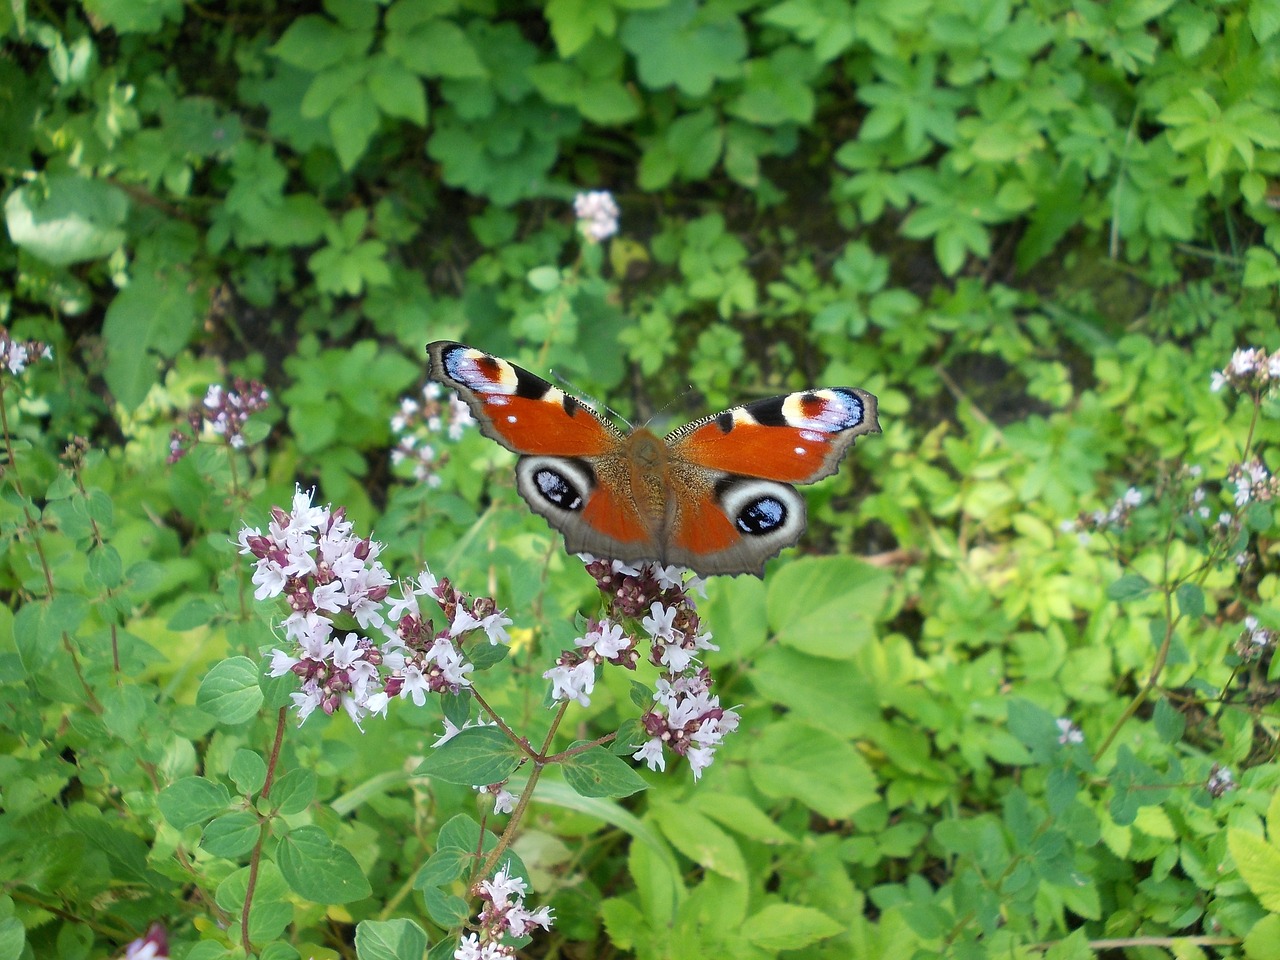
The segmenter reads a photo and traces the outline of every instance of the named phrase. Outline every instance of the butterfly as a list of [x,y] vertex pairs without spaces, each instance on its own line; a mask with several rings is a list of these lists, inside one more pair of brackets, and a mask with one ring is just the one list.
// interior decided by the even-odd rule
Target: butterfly
[[835,473],[841,459],[858,436],[879,431],[876,397],[861,389],[842,387],[809,390],[751,402],[690,423],[661,438],[644,426],[625,434],[579,400],[513,363],[457,342],[439,341],[428,344],[430,377],[455,390],[469,407],[482,433],[520,456],[516,468],[517,489],[530,507],[563,534],[568,551],[631,562],[654,561],[686,567],[704,575],[749,573],[762,577],[765,561],[798,541],[806,526],[805,501],[792,485],[811,483]]

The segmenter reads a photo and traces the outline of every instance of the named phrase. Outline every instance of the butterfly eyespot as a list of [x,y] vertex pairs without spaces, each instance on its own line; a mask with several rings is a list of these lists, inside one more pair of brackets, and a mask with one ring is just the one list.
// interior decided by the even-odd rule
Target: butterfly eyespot
[[753,535],[766,534],[784,525],[787,521],[787,508],[777,497],[765,496],[752,501],[742,508],[736,518],[736,526],[745,533]]
[[564,510],[571,511],[580,510],[583,504],[582,493],[563,475],[547,467],[534,472],[533,480],[541,496],[550,503]]

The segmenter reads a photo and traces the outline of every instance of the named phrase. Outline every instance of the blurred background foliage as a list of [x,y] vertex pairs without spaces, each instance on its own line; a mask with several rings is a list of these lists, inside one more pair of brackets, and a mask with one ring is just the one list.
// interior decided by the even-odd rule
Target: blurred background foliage
[[[1243,711],[1212,705],[1240,672],[1224,660],[1246,611],[1280,628],[1273,523],[1254,517],[1254,566],[1196,567],[1198,543],[1161,498],[1188,463],[1221,480],[1248,449],[1274,465],[1275,405],[1234,404],[1207,387],[1238,345],[1275,346],[1280,244],[1280,4],[1273,0],[974,0],[551,0],[547,4],[441,0],[187,3],[175,0],[0,3],[0,179],[7,236],[0,238],[0,319],[18,335],[51,341],[55,358],[9,395],[11,427],[66,590],[90,599],[57,622],[79,637],[127,625],[134,675],[160,685],[126,716],[189,704],[192,680],[228,649],[258,652],[263,626],[239,619],[244,582],[226,540],[243,520],[255,525],[302,480],[389,544],[388,555],[494,592],[512,613],[570,619],[591,588],[514,496],[505,453],[467,435],[433,466],[439,487],[413,482],[389,463],[393,414],[423,383],[425,342],[455,337],[562,379],[635,421],[678,422],[746,400],[815,384],[857,384],[879,395],[885,434],[862,443],[840,474],[812,491],[807,552],[871,557],[791,579],[713,583],[706,612],[762,736],[702,783],[709,854],[674,810],[697,791],[671,780],[646,815],[682,854],[683,875],[658,881],[659,861],[605,846],[560,891],[566,955],[598,938],[641,957],[727,950],[710,932],[752,916],[732,955],[878,956],[1054,942],[1058,958],[1089,955],[1083,937],[1220,936],[1236,951],[1266,912],[1227,861],[1224,823],[1260,837],[1276,775],[1272,686],[1265,668]],[[170,431],[210,384],[233,374],[264,380],[274,396],[246,472],[212,448],[165,468]],[[140,813],[125,833],[146,839],[147,791],[119,741],[94,780],[40,749],[35,728],[24,733],[35,800],[57,800],[73,779],[101,805],[112,778]],[[1061,522],[1112,502],[1133,485],[1160,511],[1123,546],[1061,535]],[[73,693],[31,682],[59,665],[55,650],[37,665],[5,661],[14,717],[33,709],[51,723]],[[335,794],[398,753],[316,742],[304,754]],[[13,608],[48,595],[10,498],[4,580]],[[1074,765],[1076,798],[1046,766],[1054,716],[1073,716],[1105,754]],[[576,231],[571,201],[580,190],[611,190],[622,212],[620,234],[594,245]],[[73,434],[90,440],[84,507],[56,506],[57,456]],[[1253,769],[1230,814],[1192,788],[1216,761]],[[9,878],[43,892],[28,909],[79,915],[100,891],[84,889],[56,903],[68,866],[53,879]],[[1162,648],[1164,703],[1191,716],[1192,739],[1154,711],[1143,683]],[[123,559],[123,582],[85,560],[89,514]],[[758,907],[773,898],[825,911],[840,928],[786,923]],[[575,812],[543,825],[546,841],[589,835],[597,822]],[[697,891],[685,913],[672,917],[666,884]],[[192,713],[170,730],[197,741],[209,732]],[[631,709],[622,685],[593,718]],[[99,933],[146,929],[140,909]],[[1106,591],[1133,569],[1148,587]],[[787,768],[802,743],[819,759]]]

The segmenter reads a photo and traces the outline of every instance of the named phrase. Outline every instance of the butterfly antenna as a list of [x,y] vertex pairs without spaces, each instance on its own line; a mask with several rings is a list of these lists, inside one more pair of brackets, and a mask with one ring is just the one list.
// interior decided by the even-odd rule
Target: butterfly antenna
[[623,424],[629,429],[633,428],[630,421],[608,405],[601,402],[594,396],[583,391],[570,381],[558,374],[555,370],[551,368],[549,375],[562,389],[583,401],[597,411],[603,410],[615,421]]
[[695,393],[695,387],[691,384],[687,384],[682,390],[656,410],[653,413],[646,421],[646,426],[665,414],[672,408],[678,404],[685,409],[689,406],[685,402],[691,395]]

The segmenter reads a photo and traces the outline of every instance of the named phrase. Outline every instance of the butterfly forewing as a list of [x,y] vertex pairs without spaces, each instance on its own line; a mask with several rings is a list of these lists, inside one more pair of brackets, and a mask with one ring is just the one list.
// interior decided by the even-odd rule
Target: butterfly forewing
[[516,453],[558,456],[598,456],[615,447],[621,438],[616,429],[578,401],[539,377],[509,362],[458,343],[439,341],[429,345],[430,376],[456,390],[469,407],[484,434]]
[[879,431],[876,398],[865,391],[844,387],[806,391],[756,401],[695,422],[674,432],[667,438],[674,454],[691,463],[723,472],[791,483],[810,483],[836,472],[841,458],[858,435]]

